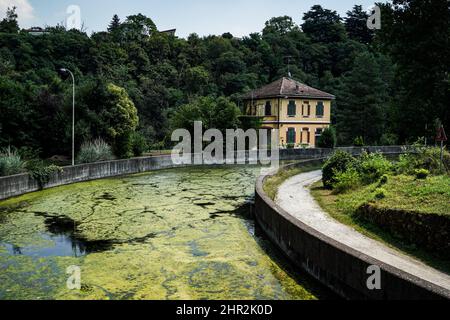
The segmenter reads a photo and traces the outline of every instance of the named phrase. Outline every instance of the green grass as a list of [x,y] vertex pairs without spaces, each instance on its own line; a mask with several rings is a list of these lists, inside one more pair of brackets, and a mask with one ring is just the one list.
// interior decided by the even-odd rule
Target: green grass
[[316,170],[320,170],[323,165],[318,163],[316,164],[306,164],[303,166],[286,170],[282,170],[277,174],[271,177],[267,178],[264,184],[263,188],[265,193],[273,200],[276,198],[279,186],[285,181],[290,178],[299,174]]
[[379,200],[375,199],[377,184],[361,187],[343,194],[335,195],[332,191],[324,189],[321,181],[312,186],[312,194],[322,208],[338,221],[351,227],[369,237],[382,242],[389,246],[419,259],[437,269],[450,273],[450,261],[427,252],[413,245],[403,242],[380,228],[357,217],[356,212],[359,207],[369,202],[380,208],[386,208],[430,214],[449,215],[450,185],[450,176],[437,176],[431,177],[426,180],[417,180],[411,176],[392,176],[384,187],[386,191],[386,197]]

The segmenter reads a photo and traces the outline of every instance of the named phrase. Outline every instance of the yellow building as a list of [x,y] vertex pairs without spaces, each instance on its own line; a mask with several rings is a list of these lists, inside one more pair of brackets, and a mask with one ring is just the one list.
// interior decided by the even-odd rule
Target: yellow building
[[320,136],[325,128],[329,127],[331,123],[331,101],[335,99],[333,95],[308,86],[292,79],[285,77],[263,87],[250,92],[243,96],[245,115],[251,117],[257,117],[262,119],[264,129],[279,129],[280,135],[280,146],[285,147],[289,145],[297,147],[315,147]]

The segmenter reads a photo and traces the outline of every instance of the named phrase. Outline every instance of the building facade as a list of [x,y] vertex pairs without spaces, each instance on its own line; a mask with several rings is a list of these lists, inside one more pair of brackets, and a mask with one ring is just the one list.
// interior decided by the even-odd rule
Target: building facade
[[253,117],[261,119],[263,129],[279,129],[279,142],[281,147],[316,147],[318,140],[324,129],[331,125],[331,103],[335,98],[333,95],[308,86],[290,78],[283,78],[268,85],[250,92],[243,96],[244,106],[244,110],[246,117]]

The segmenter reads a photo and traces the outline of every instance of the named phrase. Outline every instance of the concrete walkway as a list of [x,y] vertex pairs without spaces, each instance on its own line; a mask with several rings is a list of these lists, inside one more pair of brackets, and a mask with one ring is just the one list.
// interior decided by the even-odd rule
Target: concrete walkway
[[417,260],[388,247],[381,243],[365,236],[348,226],[339,223],[321,209],[310,193],[309,186],[320,180],[322,175],[321,170],[312,172],[301,174],[287,180],[280,186],[276,200],[277,204],[286,211],[299,220],[327,236],[350,247],[385,263],[444,288],[450,291],[450,276],[428,266]]

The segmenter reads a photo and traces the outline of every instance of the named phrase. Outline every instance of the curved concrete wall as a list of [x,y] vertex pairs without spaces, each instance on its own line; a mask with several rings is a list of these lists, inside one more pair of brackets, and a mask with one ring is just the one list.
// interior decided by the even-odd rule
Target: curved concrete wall
[[[170,156],[161,156],[157,157],[135,158],[134,159],[111,161],[73,166],[64,167],[62,172],[54,174],[51,178],[48,184],[44,186],[45,189],[63,185],[104,178],[138,173],[162,169],[167,169],[177,167],[173,164]],[[40,190],[38,183],[27,173],[18,175],[0,178],[0,200]]]
[[[74,183],[98,179],[117,176],[133,174],[156,170],[173,168],[181,166],[172,163],[171,155],[167,156],[146,157],[112,161],[65,167],[63,168],[63,172],[52,176],[49,183],[44,186],[45,189],[58,186]],[[38,191],[39,187],[38,183],[31,178],[29,174],[21,174],[19,175],[4,177],[0,177],[0,200],[2,200],[31,192]],[[303,159],[322,158],[329,155],[334,151],[331,149],[294,149],[290,150],[280,150],[280,160],[294,160]],[[373,152],[378,151],[388,153],[400,153],[405,147],[396,146],[391,147],[377,147],[355,148],[340,148],[355,154],[359,154],[364,149]],[[192,155],[192,160],[196,156]]]
[[[302,268],[342,297],[349,299],[404,300],[450,299],[450,293],[439,287],[391,266],[382,263],[373,258],[340,243],[326,236],[304,224],[274,203],[265,193],[263,189],[264,181],[270,176],[277,173],[273,173],[259,178],[256,185],[255,214],[257,223],[267,235],[297,266]],[[381,266],[381,278],[383,286],[381,290],[368,290],[367,281],[370,275],[367,273],[368,267],[374,265]],[[303,161],[295,166],[313,163],[319,160]]]

